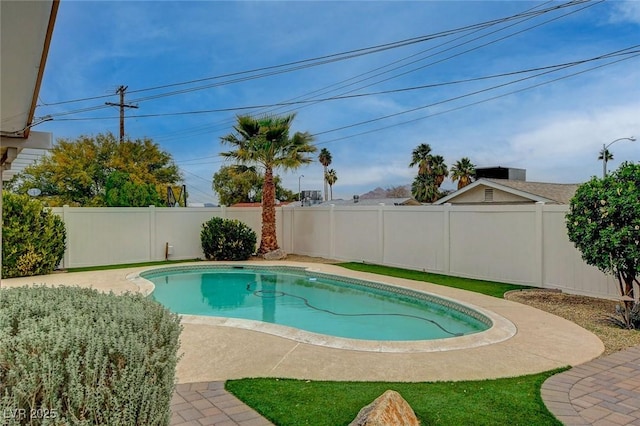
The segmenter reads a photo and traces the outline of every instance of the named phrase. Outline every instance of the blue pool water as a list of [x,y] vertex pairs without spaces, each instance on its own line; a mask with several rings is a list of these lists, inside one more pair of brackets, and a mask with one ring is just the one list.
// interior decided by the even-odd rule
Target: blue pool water
[[286,269],[280,268],[227,267],[223,268],[196,269],[182,268],[146,272],[140,275],[156,284],[151,296],[175,313],[247,319],[283,325],[321,334],[355,339],[401,341],[439,339],[476,333],[490,328],[490,320],[466,308],[430,295],[404,290],[400,293],[394,292],[391,286],[311,273],[295,268]]

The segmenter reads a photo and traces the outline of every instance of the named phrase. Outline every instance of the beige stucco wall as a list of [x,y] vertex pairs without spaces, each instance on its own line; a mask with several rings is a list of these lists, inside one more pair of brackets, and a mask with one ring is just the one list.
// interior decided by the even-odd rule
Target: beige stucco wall
[[[490,188],[486,186],[480,185],[463,193],[448,201],[453,204],[466,203],[492,203],[490,202],[485,202],[485,189]],[[533,204],[534,202],[527,198],[522,197],[497,189],[493,189],[493,203],[529,203]]]

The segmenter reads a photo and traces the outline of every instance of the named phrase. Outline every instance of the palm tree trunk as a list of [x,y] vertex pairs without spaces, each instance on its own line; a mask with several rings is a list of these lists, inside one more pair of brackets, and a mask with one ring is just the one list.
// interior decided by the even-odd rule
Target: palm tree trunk
[[262,199],[262,230],[261,241],[258,253],[263,254],[278,249],[276,230],[275,199],[275,187],[273,177],[273,172],[271,166],[266,166],[265,170]]
[[332,191],[332,185],[329,185],[330,191],[330,200],[334,199],[333,198]]
[[324,183],[324,201],[327,201],[328,199],[328,183],[326,178],[327,172],[327,167],[325,164],[324,169],[323,181]]

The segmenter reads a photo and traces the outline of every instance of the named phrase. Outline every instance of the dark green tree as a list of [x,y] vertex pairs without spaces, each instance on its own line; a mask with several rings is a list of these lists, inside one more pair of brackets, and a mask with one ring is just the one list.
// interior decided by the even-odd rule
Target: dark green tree
[[640,164],[624,163],[612,174],[602,179],[594,177],[589,181],[580,185],[570,203],[570,209],[566,216],[566,221],[569,238],[580,252],[584,261],[607,274],[612,274],[618,281],[620,294],[624,303],[622,313],[624,325],[629,328],[640,326],[640,318],[636,317],[635,324],[633,315],[638,309],[635,303],[633,282],[640,285],[637,278],[640,271]]
[[[265,177],[254,168],[241,165],[222,166],[218,172],[214,173],[213,178],[212,188],[218,195],[220,204],[229,206],[237,203],[246,202],[261,202],[262,198],[262,189]],[[276,175],[273,178],[275,186],[275,195],[277,200],[282,201],[295,201],[298,195],[292,191],[287,189],[282,186],[280,177]]]
[[142,183],[135,183],[128,173],[116,171],[111,174],[107,179],[105,187],[105,204],[109,207],[146,207],[150,205],[159,206],[164,206],[165,202],[159,195],[155,185]]

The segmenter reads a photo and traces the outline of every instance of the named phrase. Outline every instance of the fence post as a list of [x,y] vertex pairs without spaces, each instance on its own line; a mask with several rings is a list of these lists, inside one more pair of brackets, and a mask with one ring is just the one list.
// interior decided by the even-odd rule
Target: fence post
[[156,239],[156,211],[154,205],[150,205],[148,208],[149,214],[148,213],[149,223],[149,253],[148,257],[149,261],[158,260],[153,256],[155,255]]
[[452,207],[452,203],[444,203],[442,212],[443,216],[443,273],[447,275],[450,273],[450,245],[451,241],[450,228],[450,215]]
[[384,216],[383,211],[385,204],[381,202],[378,207],[378,249],[378,260],[379,264],[384,264]]
[[329,258],[334,260],[335,256],[335,217],[334,213],[335,209],[335,204],[330,204],[329,219]]
[[65,269],[70,267],[70,255],[71,245],[69,242],[69,237],[70,235],[68,227],[69,223],[69,209],[70,209],[69,205],[63,205],[62,210],[62,219],[65,227],[66,233],[66,239],[65,250],[63,258],[63,266]]
[[543,252],[544,248],[543,233],[544,235],[543,224],[543,211],[545,203],[541,201],[535,202],[535,254],[534,277],[534,285],[537,287],[544,288],[544,263],[543,261],[544,257]]
[[227,217],[227,206],[225,205],[221,205],[221,217],[222,219],[226,219]]

